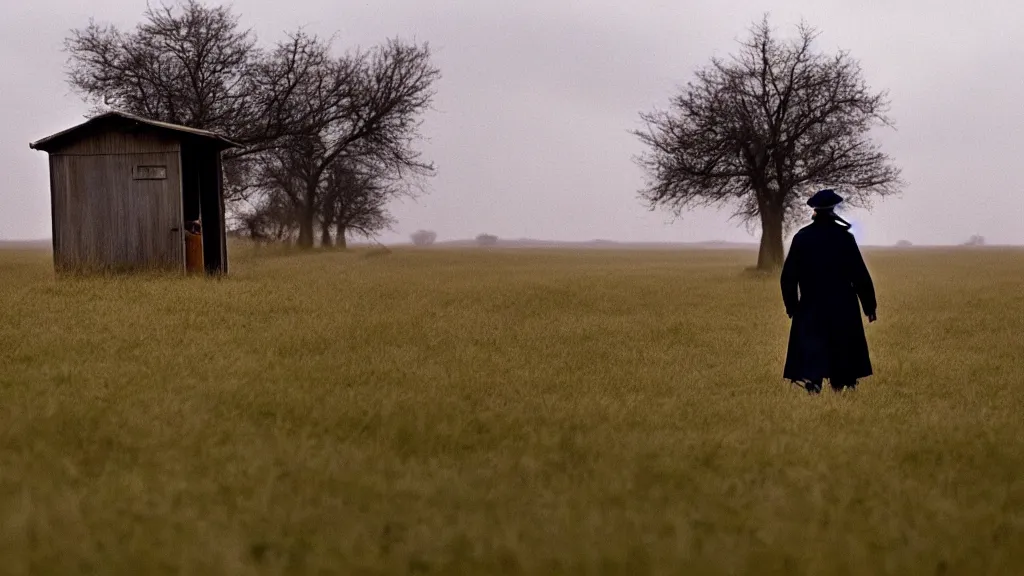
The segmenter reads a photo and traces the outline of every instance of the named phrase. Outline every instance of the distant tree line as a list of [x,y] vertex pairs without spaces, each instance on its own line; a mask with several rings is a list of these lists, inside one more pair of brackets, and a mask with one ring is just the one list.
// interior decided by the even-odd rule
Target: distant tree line
[[[436,232],[424,230],[417,230],[410,237],[414,246],[424,247],[433,245],[437,237]],[[477,245],[483,247],[494,246],[498,244],[499,238],[494,235],[484,233],[476,236],[475,241]]]
[[262,240],[294,239],[302,247],[314,246],[318,233],[322,245],[343,244],[348,235],[372,236],[394,223],[386,207],[393,197],[416,194],[435,169],[416,149],[422,115],[430,108],[439,71],[432,63],[429,46],[392,39],[366,50],[355,49],[337,56],[331,41],[298,30],[287,35],[287,39],[267,48],[259,45],[253,31],[241,27],[240,20],[228,7],[204,5],[200,0],[186,0],[176,6],[148,8],[136,28],[126,31],[92,22],[84,29],[73,30],[66,41],[69,85],[99,109],[111,108],[167,122],[219,132],[244,145],[224,155],[225,197],[234,227]]

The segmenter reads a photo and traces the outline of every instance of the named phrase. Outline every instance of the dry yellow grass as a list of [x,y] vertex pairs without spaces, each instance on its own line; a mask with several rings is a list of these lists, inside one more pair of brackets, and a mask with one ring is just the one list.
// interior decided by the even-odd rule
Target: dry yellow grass
[[234,252],[232,276],[219,280],[132,277],[53,280],[47,255],[0,251],[0,573],[373,574],[1024,574],[1024,250],[868,251],[879,294],[879,322],[867,328],[876,375],[851,394],[810,397],[780,379],[788,326],[775,279],[744,275],[750,253],[716,252],[398,251],[375,259],[357,252],[298,255]]

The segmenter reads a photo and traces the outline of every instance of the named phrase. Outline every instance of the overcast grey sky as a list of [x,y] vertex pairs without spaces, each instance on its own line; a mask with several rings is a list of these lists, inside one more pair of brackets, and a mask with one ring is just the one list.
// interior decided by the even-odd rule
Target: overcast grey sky
[[[440,169],[426,196],[392,206],[399,223],[382,241],[402,240],[419,227],[437,231],[440,239],[467,238],[486,231],[499,236],[570,240],[607,239],[645,241],[754,240],[747,230],[728,219],[729,211],[694,211],[675,221],[665,212],[648,212],[635,195],[644,177],[631,159],[641,148],[628,131],[639,126],[637,113],[666,105],[670,95],[713,55],[726,55],[761,13],[771,11],[773,24],[787,34],[802,17],[823,31],[818,45],[825,50],[848,49],[860,60],[872,87],[890,90],[898,131],[880,134],[884,146],[898,161],[909,184],[902,197],[878,202],[871,213],[852,213],[861,243],[890,244],[904,238],[920,244],[956,244],[979,232],[992,244],[1024,244],[1024,187],[1017,176],[1024,137],[1024,6],[1013,0],[942,1],[933,0],[781,0],[774,2],[747,0],[488,0],[404,0],[352,2],[341,0],[236,0],[232,6],[266,43],[299,26],[327,35],[338,31],[338,48],[370,45],[392,36],[431,42],[442,74],[435,111],[426,118],[424,150]],[[81,121],[87,108],[66,88],[62,42],[69,29],[86,25],[89,19],[133,27],[145,8],[145,0],[8,0],[0,3],[0,36],[7,47],[0,59],[0,174],[0,239],[46,238],[50,235],[47,156],[30,150],[27,143]]]

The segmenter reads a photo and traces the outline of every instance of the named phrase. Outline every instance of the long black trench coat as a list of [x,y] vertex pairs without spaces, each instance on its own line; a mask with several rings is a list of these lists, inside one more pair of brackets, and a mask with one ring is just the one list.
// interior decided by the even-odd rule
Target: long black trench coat
[[781,286],[785,307],[792,320],[784,378],[796,382],[829,380],[847,382],[872,375],[872,370],[860,307],[867,316],[875,315],[877,305],[873,283],[853,235],[830,218],[821,218],[800,230],[794,238],[782,271]]

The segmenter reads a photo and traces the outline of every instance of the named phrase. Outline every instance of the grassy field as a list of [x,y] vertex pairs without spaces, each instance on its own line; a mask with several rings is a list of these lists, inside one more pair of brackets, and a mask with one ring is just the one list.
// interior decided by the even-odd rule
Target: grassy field
[[46,253],[0,251],[0,573],[7,574],[682,574],[1024,574],[1024,250],[867,251],[879,296],[879,322],[867,328],[876,373],[855,392],[812,397],[780,379],[788,327],[776,280],[743,273],[753,254],[724,251],[623,252],[402,250],[374,259],[362,252],[289,255],[235,250],[232,275],[220,281],[150,277],[54,280]]

